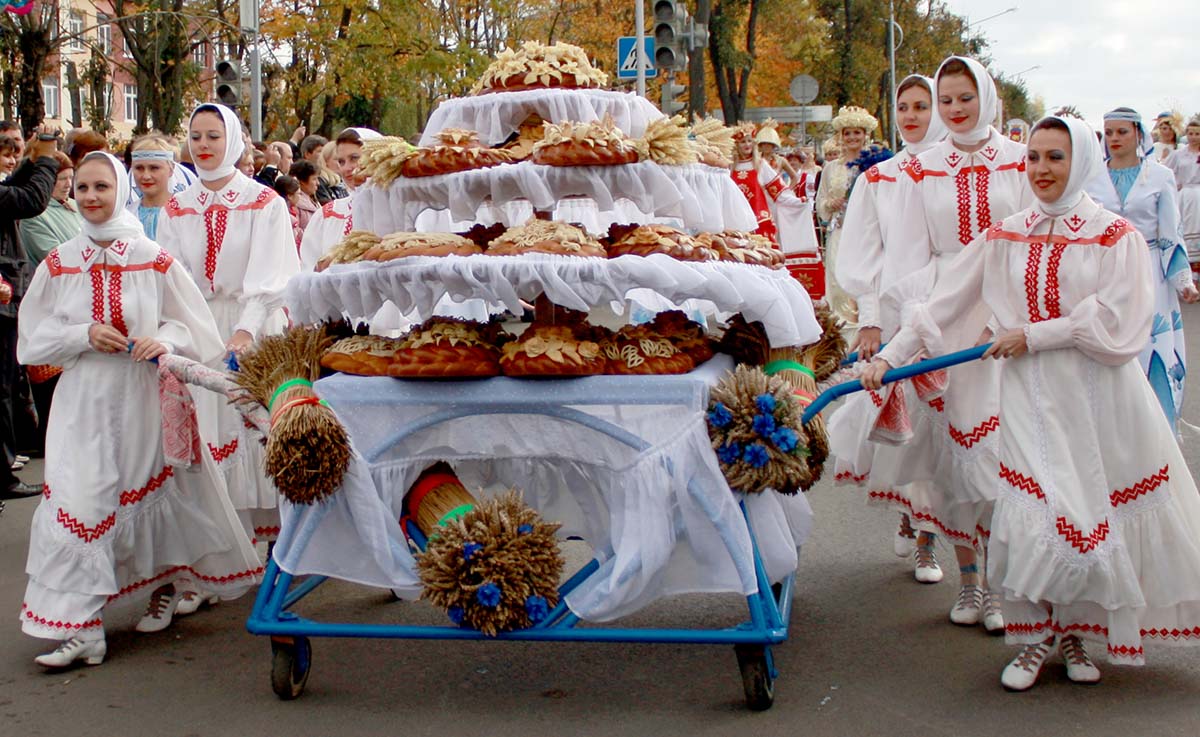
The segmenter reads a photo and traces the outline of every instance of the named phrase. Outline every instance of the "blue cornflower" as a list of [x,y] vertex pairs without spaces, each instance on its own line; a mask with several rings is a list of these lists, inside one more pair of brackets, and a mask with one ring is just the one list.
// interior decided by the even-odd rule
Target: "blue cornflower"
[[775,397],[770,394],[765,393],[758,395],[755,399],[755,404],[757,409],[764,414],[771,414],[775,411],[777,404]]
[[476,591],[476,599],[480,605],[490,608],[495,608],[500,603],[502,595],[499,587],[495,584],[491,582],[486,582]]
[[732,422],[733,418],[731,411],[721,402],[716,402],[710,410],[707,415],[708,422],[714,427],[719,428],[725,428]]
[[519,535],[531,534],[533,530],[532,525],[528,524],[522,524],[517,527],[517,531]]
[[484,547],[480,544],[472,542],[468,542],[463,546],[462,555],[464,561],[469,562],[475,553],[479,552]]
[[757,468],[762,468],[770,461],[769,454],[766,447],[760,443],[754,443],[746,446],[743,452],[743,460],[752,467]]
[[783,452],[788,453],[794,450],[798,443],[798,435],[793,429],[784,427],[778,429],[770,435],[770,439],[779,450]]
[[763,437],[769,437],[776,428],[776,423],[774,417],[769,414],[759,414],[754,417],[752,424],[752,429],[759,435]]
[[543,597],[536,595],[530,595],[525,602],[525,609],[528,617],[531,623],[537,623],[543,621],[549,615],[549,607],[548,603]]
[[717,450],[718,459],[723,463],[730,465],[737,462],[741,456],[742,452],[741,448],[735,443],[727,443],[720,446]]
[[465,615],[464,609],[459,606],[455,605],[447,608],[447,615],[452,622],[457,625],[461,625],[464,619]]

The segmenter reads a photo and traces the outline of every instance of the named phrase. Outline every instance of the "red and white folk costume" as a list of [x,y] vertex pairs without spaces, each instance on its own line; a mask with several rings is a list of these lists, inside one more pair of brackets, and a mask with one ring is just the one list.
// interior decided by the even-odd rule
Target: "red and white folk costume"
[[[159,225],[158,238],[163,247],[186,266],[206,300],[223,339],[228,342],[239,329],[256,338],[280,331],[288,324],[283,309],[284,290],[289,278],[300,270],[286,202],[274,192],[233,169],[241,155],[242,140],[236,115],[223,106],[207,105],[196,110],[218,110],[226,126],[226,152],[221,166],[213,172],[197,169],[203,181],[214,181],[233,173],[233,178],[217,192],[198,182],[169,199]],[[279,533],[278,492],[265,473],[262,445],[251,438],[239,413],[213,392],[194,390],[197,412],[209,447],[225,475],[233,503],[257,539],[273,540]]]
[[[937,284],[958,278],[951,265],[957,255],[991,225],[1031,204],[1033,198],[1025,174],[1025,146],[1003,136],[988,123],[996,117],[997,97],[992,79],[978,62],[964,57],[950,57],[964,62],[975,78],[980,100],[979,122],[974,130],[963,134],[954,133],[900,168],[911,182],[901,206],[903,213],[896,227],[898,242],[909,244],[923,243],[927,264],[890,287],[888,299],[899,306],[902,325],[908,325],[913,311],[927,300]],[[980,532],[986,535],[990,502],[995,496],[999,418],[998,393],[999,370],[993,361],[964,364],[949,370],[946,389],[939,401],[919,402],[911,409],[915,423],[927,420],[936,426],[939,441],[931,444],[931,456],[913,468],[935,468],[931,480],[935,482],[921,509],[910,509],[917,530],[943,534],[956,545],[971,546]],[[976,315],[966,314],[953,326],[947,327],[946,345],[974,346],[987,322],[986,314],[979,329],[970,328]],[[889,344],[879,355],[894,366],[895,352]],[[972,154],[961,151],[955,144],[984,145]],[[904,512],[905,499],[895,500]],[[986,306],[977,303],[975,308],[986,312]]]
[[301,270],[308,272],[313,271],[318,261],[349,234],[353,228],[352,197],[333,199],[325,204],[314,213],[304,231],[299,250]]
[[988,574],[992,587],[1003,587],[1007,641],[1034,645],[1058,633],[1105,643],[1110,661],[1130,665],[1144,664],[1144,643],[1200,644],[1200,496],[1168,424],[1137,360],[1150,328],[1155,298],[1150,280],[1129,278],[1149,270],[1147,244],[1135,228],[1082,194],[1083,183],[1103,167],[1094,133],[1081,120],[1061,119],[1071,131],[1072,163],[1067,192],[1056,204],[1039,204],[1004,219],[962,252],[950,266],[955,278],[940,283],[929,303],[917,309],[913,329],[907,327],[886,349],[899,359],[914,354],[921,343],[933,354],[970,346],[956,337],[980,331],[991,314],[1000,331],[1024,329],[1029,354],[987,363],[1000,366],[999,464],[993,482],[998,488],[988,553]]
[[749,203],[758,223],[755,233],[770,238],[774,243],[778,243],[778,231],[771,212],[770,201],[776,198],[786,189],[786,185],[779,173],[762,161],[756,149],[751,157],[745,159],[737,148],[739,143],[747,139],[753,140],[754,128],[752,124],[744,124],[738,128],[734,134],[736,160],[732,170],[732,178]]
[[[220,358],[223,346],[207,307],[184,267],[144,235],[138,219],[118,205],[114,218],[99,227],[85,222],[84,233],[55,248],[38,268],[20,309],[19,360],[26,364],[53,364],[63,367],[49,418],[43,498],[34,514],[26,569],[29,579],[20,616],[23,632],[39,638],[97,640],[104,639],[102,609],[111,601],[181,579],[190,579],[225,598],[236,598],[256,582],[263,568],[243,531],[216,465],[207,456],[190,468],[176,468],[165,461],[157,368],[149,362],[135,363],[128,353],[101,353],[90,348],[89,327],[105,323],[128,337],[152,337],[174,354],[202,361]],[[119,180],[118,203],[128,196],[128,181],[119,160],[99,152],[91,158],[108,157]],[[95,243],[113,240],[106,249]]]
[[[859,328],[879,327],[883,343],[889,341],[900,328],[900,304],[893,288],[929,263],[930,255],[927,239],[907,240],[898,237],[907,190],[915,184],[906,172],[918,155],[938,145],[948,131],[934,114],[921,141],[909,143],[897,155],[870,168],[858,178],[847,205],[836,268],[836,280],[857,304]],[[915,427],[908,411],[926,401],[940,407],[940,388],[935,379],[925,377],[884,392],[865,392],[852,396],[829,420],[830,447],[837,460],[834,483],[856,486],[867,492],[869,503],[914,512],[919,519],[928,512],[926,485],[933,483],[922,478],[938,455],[934,449],[945,429],[922,412]],[[934,99],[934,82],[930,78],[911,75],[920,80]],[[922,479],[910,484],[906,479]]]

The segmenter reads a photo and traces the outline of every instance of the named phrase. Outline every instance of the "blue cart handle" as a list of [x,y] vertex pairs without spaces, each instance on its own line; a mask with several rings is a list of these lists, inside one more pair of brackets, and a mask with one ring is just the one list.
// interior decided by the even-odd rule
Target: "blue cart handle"
[[[844,358],[841,363],[842,367],[850,366],[858,362],[859,358],[859,351],[853,351]],[[883,350],[887,345],[887,341],[880,344],[877,352]]]
[[[946,368],[978,359],[991,347],[992,342],[968,349],[921,361],[908,365],[888,370],[883,376],[882,382],[886,384],[911,378],[918,375]],[[836,385],[821,393],[804,412],[801,419],[803,424],[807,424],[823,409],[834,400],[848,394],[863,390],[862,382],[858,379]]]

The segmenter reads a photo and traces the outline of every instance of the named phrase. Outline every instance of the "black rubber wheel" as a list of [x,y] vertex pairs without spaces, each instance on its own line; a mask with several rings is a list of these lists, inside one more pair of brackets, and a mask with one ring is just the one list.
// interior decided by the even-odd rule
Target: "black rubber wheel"
[[304,689],[311,668],[312,648],[309,639],[305,637],[294,637],[289,641],[272,639],[272,658],[271,679],[272,689],[281,700],[292,700],[300,696]]
[[735,650],[742,679],[746,704],[750,710],[765,711],[773,706],[775,673],[768,649],[762,645],[737,645]]

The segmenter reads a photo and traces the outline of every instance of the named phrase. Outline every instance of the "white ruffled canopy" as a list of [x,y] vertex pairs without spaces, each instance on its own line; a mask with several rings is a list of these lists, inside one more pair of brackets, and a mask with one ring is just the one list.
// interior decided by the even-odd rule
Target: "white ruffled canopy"
[[663,117],[662,112],[647,99],[636,94],[602,90],[548,89],[535,89],[526,91],[501,92],[446,100],[435,109],[425,127],[419,145],[430,146],[436,143],[436,134],[447,128],[460,128],[478,131],[481,141],[488,145],[499,145],[516,132],[529,115],[536,114],[544,120],[556,124],[570,121],[588,123],[602,120],[610,115],[616,127],[635,139],[642,136],[650,122]]
[[658,217],[679,218],[695,231],[754,230],[758,225],[746,198],[740,193],[727,170],[700,165],[662,166],[649,161],[619,166],[561,167],[538,165],[528,161],[431,177],[399,178],[385,189],[368,184],[355,201],[355,227],[370,230],[381,235],[414,230],[417,218],[423,211],[449,209],[451,221],[471,221],[487,218],[479,212],[493,204],[526,200],[537,210],[553,210],[559,201],[576,195],[592,199],[601,213],[613,211],[620,199],[632,201],[645,212]]
[[366,262],[333,266],[323,272],[297,274],[288,284],[286,300],[291,319],[305,324],[346,315],[356,319],[368,318],[390,300],[401,312],[429,316],[443,296],[458,302],[474,299],[503,304],[515,313],[521,313],[520,300],[532,300],[543,293],[555,304],[582,311],[613,302],[624,302],[631,289],[648,288],[677,304],[689,299],[707,300],[723,312],[741,312],[748,321],[762,321],[772,345],[782,347],[814,343],[821,334],[809,295],[786,270],[726,262],[683,262],[661,254],[647,257],[628,255],[613,259],[536,254],[516,256],[409,257],[385,263]]

